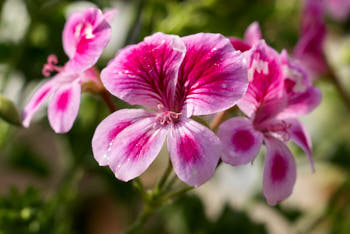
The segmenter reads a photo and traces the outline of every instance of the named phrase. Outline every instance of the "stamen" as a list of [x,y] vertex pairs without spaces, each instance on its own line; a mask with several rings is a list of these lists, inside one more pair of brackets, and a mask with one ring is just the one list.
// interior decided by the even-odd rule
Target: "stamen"
[[45,77],[49,77],[53,71],[60,72],[64,69],[63,68],[55,65],[56,64],[58,63],[58,60],[56,56],[54,55],[49,55],[47,59],[47,63],[43,66],[42,73]]
[[275,133],[282,138],[283,141],[287,141],[291,139],[290,138],[289,130],[292,126],[292,125],[287,123],[283,120],[279,123],[277,123],[273,125],[268,127],[267,131],[274,133]]
[[181,113],[177,113],[172,111],[164,111],[160,113],[159,113],[157,117],[157,122],[161,125],[166,125],[174,123],[176,123],[179,119],[181,115]]

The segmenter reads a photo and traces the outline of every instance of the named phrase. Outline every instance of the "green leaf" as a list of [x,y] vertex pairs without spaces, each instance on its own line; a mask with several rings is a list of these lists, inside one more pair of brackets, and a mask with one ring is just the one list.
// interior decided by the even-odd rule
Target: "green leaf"
[[16,107],[15,106],[12,101],[11,101],[0,94],[0,118],[1,118],[9,123],[14,125],[21,126],[21,123],[19,114]]

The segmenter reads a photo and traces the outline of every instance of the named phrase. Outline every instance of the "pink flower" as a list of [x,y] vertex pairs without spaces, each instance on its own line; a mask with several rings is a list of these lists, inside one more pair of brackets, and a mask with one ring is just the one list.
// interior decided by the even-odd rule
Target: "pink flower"
[[324,53],[323,48],[326,37],[326,27],[324,21],[324,0],[306,0],[302,17],[301,28],[301,33],[300,38],[294,50],[293,57],[298,60],[303,64],[310,74],[313,80],[319,75],[324,74],[328,71],[328,67],[326,59]]
[[224,147],[223,161],[234,166],[246,164],[254,160],[264,141],[266,148],[266,154],[263,177],[263,192],[269,204],[273,205],[289,196],[292,192],[296,177],[296,168],[294,159],[285,142],[292,140],[306,152],[313,170],[313,165],[310,138],[301,124],[295,117],[311,112],[320,102],[322,96],[319,90],[311,86],[311,83],[302,68],[289,59],[287,54],[284,50],[281,55],[267,45],[262,39],[252,47],[247,58],[249,86],[245,95],[238,103],[239,108],[247,117],[237,117],[227,120],[219,127],[218,134]]
[[111,34],[110,22],[115,12],[114,10],[103,13],[98,8],[89,8],[83,12],[77,12],[70,16],[64,28],[63,35],[63,46],[66,53],[70,59],[63,68],[55,66],[58,62],[56,56],[52,55],[48,56],[48,62],[44,67],[42,72],[44,76],[50,76],[50,72],[55,71],[59,72],[54,77],[40,86],[24,109],[22,122],[25,127],[28,127],[34,114],[45,101],[50,98],[48,110],[49,123],[56,133],[64,133],[70,130],[77,116],[80,104],[81,86],[88,82],[94,82],[98,86],[100,82],[97,74],[93,67],[109,41]]
[[92,141],[93,153],[100,166],[109,166],[117,178],[124,181],[128,181],[142,174],[157,156],[166,138],[169,152],[173,167],[178,177],[189,185],[198,186],[204,183],[213,175],[222,151],[219,139],[211,130],[191,119],[191,115],[206,115],[222,111],[233,106],[243,95],[247,88],[247,70],[241,59],[240,52],[234,50],[229,40],[218,34],[201,33],[181,38],[177,36],[160,33],[156,33],[137,45],[129,46],[119,52],[116,56],[101,73],[102,82],[110,93],[133,105],[143,105],[148,109],[126,109],[115,112],[102,121],[96,130]]
[[346,20],[348,18],[350,11],[350,1],[348,0],[326,0],[326,6],[328,10],[328,11],[333,18],[340,21]]
[[232,45],[235,49],[240,51],[243,52],[249,50],[251,47],[262,39],[262,36],[260,28],[258,22],[254,22],[248,26],[244,35],[244,39],[243,40],[235,37],[231,37],[230,40]]

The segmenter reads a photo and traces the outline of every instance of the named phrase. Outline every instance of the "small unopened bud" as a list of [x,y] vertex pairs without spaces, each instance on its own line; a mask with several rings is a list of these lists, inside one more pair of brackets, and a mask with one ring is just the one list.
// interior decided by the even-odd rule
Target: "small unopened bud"
[[18,112],[17,109],[13,103],[13,102],[1,95],[0,96],[0,118],[4,120],[9,123],[20,126],[21,124],[20,117]]

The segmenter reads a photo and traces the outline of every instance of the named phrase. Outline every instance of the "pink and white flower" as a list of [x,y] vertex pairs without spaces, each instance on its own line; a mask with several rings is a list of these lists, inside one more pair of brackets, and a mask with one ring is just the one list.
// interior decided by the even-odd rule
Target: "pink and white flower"
[[77,116],[79,108],[82,85],[88,82],[94,82],[97,86],[101,86],[97,72],[93,67],[102,53],[107,44],[110,39],[111,33],[111,29],[110,22],[113,17],[115,10],[108,11],[103,14],[98,8],[89,8],[83,12],[78,12],[71,15],[64,28],[63,35],[63,47],[70,60],[62,67],[55,66],[58,62],[56,56],[52,55],[48,56],[48,62],[43,68],[42,72],[45,77],[50,76],[50,72],[55,71],[59,72],[55,76],[40,86],[24,109],[22,116],[22,122],[25,127],[28,127],[33,116],[38,109],[46,100],[50,99],[48,110],[49,123],[56,133],[64,133],[70,130]]
[[349,17],[350,13],[350,1],[348,0],[325,0],[325,3],[329,13],[332,17],[333,18],[340,21],[344,21],[345,20]]
[[124,181],[128,181],[142,174],[157,156],[166,138],[171,160],[174,170],[180,179],[192,186],[198,186],[204,183],[213,175],[222,151],[221,143],[216,135],[206,127],[191,119],[191,115],[206,115],[222,111],[233,106],[244,95],[248,84],[246,67],[242,60],[241,53],[234,50],[229,40],[219,34],[201,33],[181,38],[177,36],[160,33],[156,33],[138,44],[129,46],[119,52],[116,56],[101,73],[101,79],[107,90],[119,98],[133,105],[143,105],[148,109],[126,109],[115,112],[102,121],[96,130],[92,141],[93,153],[100,166],[109,166],[117,178]]
[[248,117],[234,117],[221,124],[218,131],[218,135],[224,147],[223,161],[234,166],[246,164],[253,161],[264,142],[266,147],[266,154],[263,177],[263,192],[269,204],[274,205],[291,194],[296,178],[296,168],[294,159],[285,142],[292,140],[306,152],[313,170],[314,170],[312,158],[310,138],[301,124],[295,117],[311,112],[320,102],[322,96],[319,90],[311,86],[311,82],[302,68],[289,58],[285,51],[280,55],[262,40],[252,46],[247,57],[249,86],[245,95],[238,103],[239,109]]
[[301,62],[308,71],[312,79],[316,79],[318,75],[324,74],[328,71],[328,67],[323,48],[325,41],[327,32],[326,31],[326,26],[324,22],[324,17],[325,5],[323,0],[306,0],[302,16],[301,25],[301,33],[300,38],[297,44],[294,49],[293,57]]

